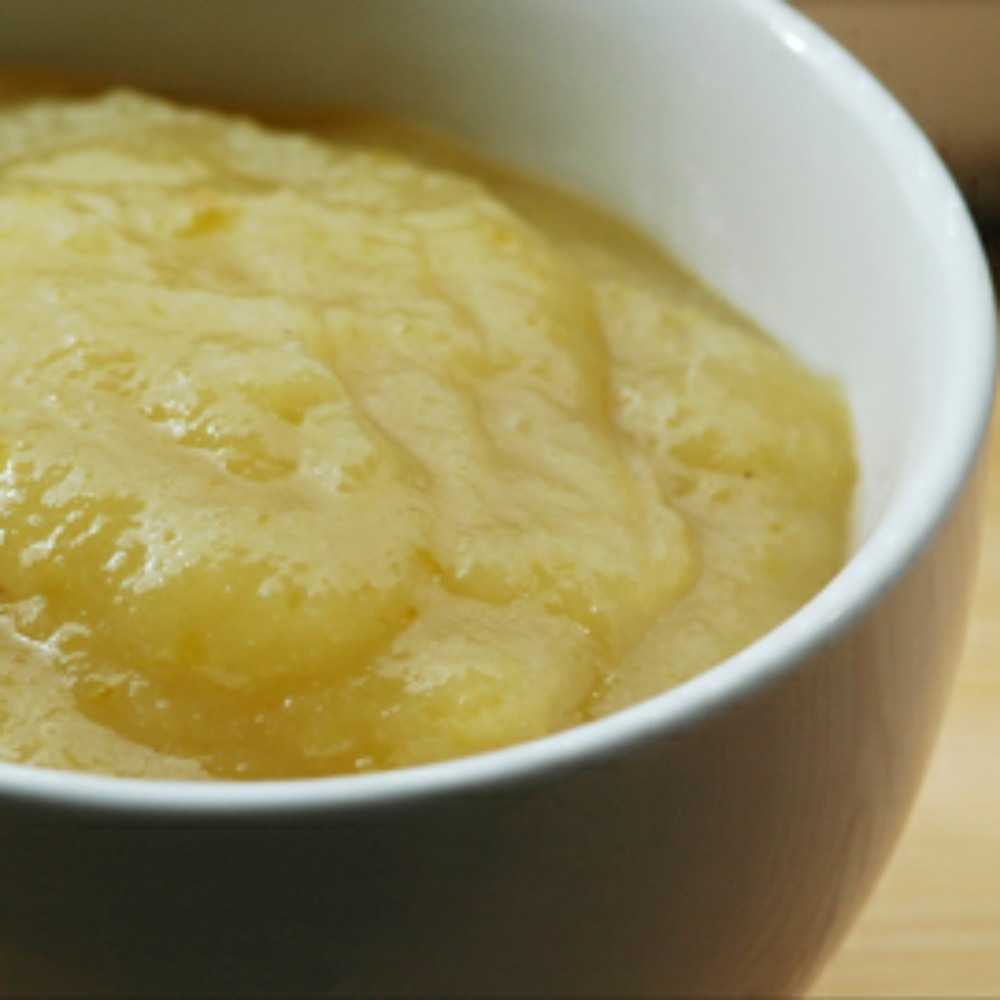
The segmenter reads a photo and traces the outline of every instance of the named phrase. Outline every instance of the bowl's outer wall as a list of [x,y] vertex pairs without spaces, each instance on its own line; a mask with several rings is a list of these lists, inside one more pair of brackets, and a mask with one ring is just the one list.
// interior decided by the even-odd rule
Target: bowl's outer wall
[[[981,479],[977,475],[930,546],[867,612],[794,670],[779,672],[732,708],[574,773],[552,771],[544,782],[494,782],[471,794],[389,802],[377,809],[304,808],[254,820],[114,812],[8,797],[0,809],[0,993],[67,995],[342,994],[770,995],[803,989],[862,903],[898,834],[930,751],[959,644],[976,546]],[[660,112],[686,131],[693,152],[719,122],[699,128],[675,93],[620,105],[643,81],[607,84],[602,40],[613,11],[676,22],[731,53],[756,51],[759,85],[802,94],[795,112],[806,122],[827,96],[773,39],[764,46],[750,10],[766,5],[723,0],[545,0],[419,4],[373,0],[325,2],[76,0],[10,0],[0,8],[0,61],[67,67],[165,87],[190,63],[192,92],[236,91],[264,101],[285,73],[289,99],[316,100],[333,80],[365,82],[356,95],[388,108],[448,107],[449,120],[503,130],[503,102],[518,102],[517,142],[563,152],[567,177],[585,160],[594,189],[646,170],[647,187],[627,192],[636,211],[657,200],[661,181],[692,196],[675,236],[761,300],[797,336],[812,307],[828,355],[840,336],[866,349],[850,349],[882,453],[879,495],[887,498],[922,438],[908,423],[911,403],[934,371],[903,345],[909,332],[933,349],[932,328],[952,318],[948,296],[929,291],[946,251],[925,234],[906,205],[911,179],[897,192],[891,159],[879,167],[883,151],[850,143],[852,126],[829,103],[838,141],[807,149],[808,183],[835,193],[841,173],[873,204],[869,227],[860,233],[835,197],[828,212],[805,185],[787,190],[795,211],[777,212],[760,157],[788,136],[782,114],[762,117],[767,142],[736,142],[713,186],[687,176],[691,156],[661,156],[651,173],[634,148],[588,138],[586,117],[561,115],[567,97],[558,87],[585,88],[592,115],[630,134]],[[371,52],[335,44],[322,24],[334,8],[365,22],[371,49],[397,57],[380,77],[370,73]],[[577,26],[566,72],[534,100],[524,89],[541,71],[533,53],[554,50],[571,9]],[[694,93],[726,104],[733,129],[740,125],[742,79],[706,62]],[[421,45],[484,86],[465,89],[411,57]],[[479,50],[447,48],[430,15],[455,12],[454,42],[478,38]],[[539,13],[531,46],[517,45],[506,12]],[[780,221],[784,229],[754,243],[735,236],[729,224]],[[675,57],[691,39],[666,33],[642,49],[645,67],[661,45]],[[397,36],[383,16],[388,7],[413,23]],[[473,27],[473,10],[498,19],[493,35]],[[834,252],[839,271],[810,264],[811,254]],[[817,246],[809,212],[831,224]],[[746,122],[758,106],[747,89]],[[777,87],[768,67],[791,84]],[[772,284],[752,281],[759,268]]]
[[845,931],[885,862],[909,810],[935,736],[961,638],[976,550],[983,476],[976,476],[939,537],[879,605],[802,668],[717,719],[632,755],[535,788],[497,787],[474,796],[363,813],[280,817],[255,823],[111,822],[99,812],[69,820],[57,810],[8,810],[0,835],[0,990],[11,996],[45,990],[82,995],[176,995],[224,992],[353,995],[779,995],[804,989]]

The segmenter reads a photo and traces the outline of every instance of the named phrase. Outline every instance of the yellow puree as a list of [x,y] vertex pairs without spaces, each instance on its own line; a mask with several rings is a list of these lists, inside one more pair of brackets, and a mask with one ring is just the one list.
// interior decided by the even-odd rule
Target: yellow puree
[[342,121],[322,138],[274,132],[247,121],[121,92],[96,99],[28,101],[0,115],[0,757],[47,766],[159,777],[295,777],[411,765],[530,739],[610,712],[693,676],[769,629],[818,591],[842,563],[854,470],[848,421],[839,395],[662,260],[641,238],[584,204],[481,165],[468,154],[365,119]]

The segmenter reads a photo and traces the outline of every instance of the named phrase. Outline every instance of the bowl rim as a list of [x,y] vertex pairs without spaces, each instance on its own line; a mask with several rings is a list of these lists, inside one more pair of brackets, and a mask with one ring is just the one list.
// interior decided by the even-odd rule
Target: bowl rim
[[833,84],[849,112],[897,163],[917,159],[925,168],[916,182],[930,232],[946,233],[949,241],[942,278],[952,288],[957,320],[951,332],[958,364],[944,418],[893,505],[889,524],[880,523],[830,584],[810,602],[768,634],[725,661],[677,687],[608,716],[550,736],[485,753],[408,768],[355,775],[259,781],[196,781],[125,778],[0,762],[0,799],[107,815],[182,818],[272,818],[395,808],[463,793],[500,794],[510,786],[529,787],[574,770],[605,765],[656,740],[675,737],[782,678],[856,623],[916,560],[951,512],[973,472],[988,431],[993,404],[996,359],[994,298],[988,266],[965,202],[928,140],[891,95],[851,55],[804,16],[777,0],[737,0],[738,6],[786,48]]

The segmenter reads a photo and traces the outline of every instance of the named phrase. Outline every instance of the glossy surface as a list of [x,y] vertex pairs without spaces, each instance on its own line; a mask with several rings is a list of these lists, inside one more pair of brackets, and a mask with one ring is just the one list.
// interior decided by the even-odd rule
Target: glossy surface
[[191,19],[180,32],[173,4],[5,3],[0,57],[129,75],[137,82],[329,103],[330,95],[438,122],[528,169],[572,182],[639,222],[802,356],[844,380],[861,433],[862,530],[855,558],[812,603],[761,642],[677,690],[606,719],[529,745],[411,771],[310,782],[155,784],[1,767],[0,881],[21,905],[1,933],[8,987],[70,993],[357,992],[430,994],[771,995],[804,990],[862,905],[899,835],[932,748],[961,637],[978,535],[978,481],[972,481],[994,381],[995,315],[983,258],[960,200],[928,146],[868,76],[782,4],[753,0],[456,0],[273,3],[219,0],[183,8]]
[[[362,995],[776,996],[804,991],[844,935],[894,845],[932,749],[961,634],[961,617],[977,541],[978,493],[973,489],[936,543],[874,612],[803,666],[804,674],[771,687],[712,720],[628,755],[535,782],[483,788],[473,795],[390,803],[366,810],[273,811],[271,816],[193,824],[183,815],[145,823],[108,822],[100,813],[12,810],[0,839],[0,876],[24,902],[4,932],[7,981],[15,995],[29,985],[111,994],[194,995],[225,991]],[[93,900],[83,921],[78,903],[66,907],[66,886],[77,900]]]
[[[451,173],[397,154],[405,130],[388,125],[367,149],[365,119],[309,137],[122,91],[95,98],[21,101],[0,118],[0,189],[0,379],[8,387],[0,419],[0,748],[15,761],[141,777],[290,778],[411,766],[538,738],[656,695],[730,656],[808,602],[844,563],[855,471],[849,421],[839,394],[671,266],[641,238],[584,203],[489,169],[440,140]],[[412,134],[417,156],[434,152]]]

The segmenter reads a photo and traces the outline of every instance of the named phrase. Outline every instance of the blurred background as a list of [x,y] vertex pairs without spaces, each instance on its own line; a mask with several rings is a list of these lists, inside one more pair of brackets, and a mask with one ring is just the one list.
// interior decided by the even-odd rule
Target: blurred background
[[[967,644],[946,726],[928,779],[896,855],[866,911],[815,988],[814,997],[1000,997],[1000,420],[995,419],[989,458],[991,478],[979,579]],[[878,76],[921,124],[959,181],[991,257],[995,286],[1000,278],[1000,0],[794,0],[792,4],[835,36]]]
[[959,181],[993,248],[1000,237],[1000,0],[793,0],[793,5],[833,35],[873,70],[925,129]]

